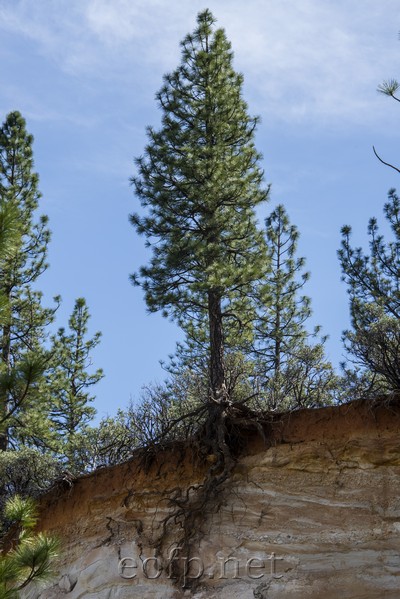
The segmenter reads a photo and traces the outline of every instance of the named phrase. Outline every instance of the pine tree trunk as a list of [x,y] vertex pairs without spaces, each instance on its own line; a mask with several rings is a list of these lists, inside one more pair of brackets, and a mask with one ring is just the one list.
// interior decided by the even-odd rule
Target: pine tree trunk
[[[6,451],[8,446],[8,440],[7,429],[4,430],[4,431],[0,433],[0,451]],[[3,418],[3,412],[5,416],[5,414],[3,398],[1,398],[0,401],[0,408],[2,416]]]
[[208,295],[209,333],[210,337],[210,377],[212,398],[214,401],[221,402],[226,399],[226,385],[225,376],[224,353],[221,300],[220,294],[214,290],[209,290]]

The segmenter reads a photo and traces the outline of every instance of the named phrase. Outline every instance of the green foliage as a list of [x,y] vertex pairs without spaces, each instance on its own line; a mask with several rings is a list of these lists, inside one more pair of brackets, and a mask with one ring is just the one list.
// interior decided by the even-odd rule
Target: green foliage
[[[0,268],[3,268],[7,262],[13,258],[18,250],[21,240],[21,230],[18,211],[14,203],[10,203],[0,202]],[[7,295],[4,290],[0,292],[0,326],[4,326],[10,319],[10,305]]]
[[[399,278],[400,272],[400,202],[395,189],[390,189],[388,196],[388,201],[384,206],[384,213],[392,231],[393,239],[387,243],[379,231],[376,218],[370,218],[368,229],[370,255],[365,255],[361,247],[353,248],[351,244],[351,226],[342,227],[342,243],[338,254],[343,274],[342,279],[347,283],[350,300],[350,310],[352,329],[344,331],[343,336],[344,345],[355,368],[343,364],[345,382],[350,383],[354,396],[364,397],[400,390],[399,344],[400,340],[400,330],[399,326],[400,306]],[[400,84],[396,79],[388,79],[378,86],[377,91],[399,102],[400,98],[396,95]],[[374,154],[382,163],[399,173],[400,168],[382,159],[373,146]]]
[[399,326],[400,310],[400,201],[394,189],[389,191],[389,200],[384,207],[384,214],[391,227],[393,239],[387,243],[379,231],[376,218],[370,219],[368,228],[370,253],[366,256],[361,248],[352,248],[351,243],[351,229],[348,225],[342,228],[342,246],[338,253],[343,273],[343,280],[348,284],[352,330],[344,332],[345,347],[357,365],[375,375],[375,384],[376,392],[400,390],[400,367],[399,356],[400,330]]
[[371,371],[364,368],[354,368],[352,364],[344,362],[341,364],[342,374],[338,378],[338,384],[334,395],[337,403],[346,403],[350,400],[359,399],[376,399],[377,393],[386,393],[387,386],[382,378]]
[[395,95],[398,90],[400,86],[400,85],[396,79],[390,79],[383,82],[378,86],[377,91],[385,95],[387,95],[396,99]]
[[[46,257],[50,234],[45,216],[35,217],[40,197],[37,174],[33,172],[32,136],[27,133],[24,120],[18,112],[11,112],[0,129],[0,385],[0,450],[36,447],[53,455],[56,450],[67,453],[73,437],[92,419],[95,410],[88,404],[93,400],[87,390],[103,376],[101,370],[89,374],[90,352],[99,342],[100,334],[96,333],[92,339],[86,340],[89,315],[84,298],[77,300],[69,322],[70,332],[60,329],[52,339],[52,351],[46,351],[47,327],[54,319],[55,309],[44,309],[41,304],[41,293],[35,289],[38,278],[47,268]],[[61,299],[55,297],[57,305]]]
[[258,165],[260,157],[254,146],[254,131],[258,120],[248,116],[246,104],[242,98],[242,76],[233,71],[231,47],[222,29],[214,30],[214,16],[207,10],[198,15],[197,29],[182,41],[182,62],[174,72],[164,77],[164,84],[157,96],[162,113],[162,128],[158,131],[148,127],[149,142],[142,157],[137,160],[138,175],[132,178],[136,193],[147,212],[146,216],[131,215],[131,221],[138,233],[144,235],[152,251],[150,265],[142,267],[131,279],[143,288],[147,305],[150,311],[162,310],[163,315],[173,317],[192,339],[198,330],[206,330],[209,358],[209,388],[215,400],[225,388],[224,338],[228,329],[235,327],[238,337],[243,333],[241,325],[251,308],[248,298],[249,287],[260,275],[266,264],[262,234],[257,230],[255,208],[267,198],[268,192],[261,187],[263,174]]
[[[11,112],[0,129],[0,231],[9,250],[0,259],[0,296],[3,309],[0,325],[0,449],[5,450],[11,441],[18,442],[18,430],[25,428],[24,433],[29,436],[28,423],[25,419],[25,407],[40,403],[37,388],[40,366],[46,361],[46,355],[42,347],[45,326],[53,320],[55,309],[44,309],[41,304],[41,293],[33,289],[34,284],[47,267],[46,258],[50,233],[47,226],[47,217],[34,218],[40,196],[38,189],[38,176],[33,171],[32,136],[27,133],[24,120],[19,112]],[[7,230],[10,236],[7,242]]]
[[91,374],[88,370],[92,364],[91,354],[100,341],[101,333],[97,332],[92,338],[87,339],[88,325],[90,314],[84,298],[78,298],[69,320],[69,333],[63,328],[59,329],[57,335],[52,337],[52,360],[48,376],[47,390],[50,395],[50,419],[59,443],[59,450],[67,457],[68,467],[72,467],[71,461],[73,453],[74,437],[82,431],[95,414],[95,410],[90,404],[94,398],[89,393],[88,389],[92,387],[103,377],[103,372],[100,368]]
[[72,471],[76,474],[92,471],[97,468],[111,466],[125,461],[131,458],[135,450],[178,440],[186,440],[197,432],[204,421],[204,407],[207,401],[207,385],[204,385],[204,379],[188,370],[177,375],[172,376],[162,384],[152,384],[143,388],[137,403],[131,403],[126,410],[118,410],[116,416],[103,419],[97,427],[87,427],[73,438]]
[[[356,331],[347,331],[346,336],[347,347],[361,364],[367,366],[372,372],[376,374],[381,385],[381,390],[400,390],[400,321],[392,316],[386,314],[382,306],[378,304],[365,304],[362,308],[362,326],[358,321]],[[386,381],[386,389],[382,381]]]
[[50,487],[55,480],[61,473],[61,466],[57,460],[48,453],[44,453],[32,448],[23,447],[17,451],[6,451],[0,452],[0,478],[2,485],[0,503],[4,502],[5,499],[17,494],[23,497],[36,497],[41,493]]
[[47,366],[49,358],[44,352],[29,352],[22,354],[19,361],[15,363],[12,369],[0,369],[0,392],[8,398],[8,410],[0,420],[0,424],[7,425],[10,445],[17,441],[17,445],[24,444],[30,444],[40,446],[45,446],[50,437],[49,428],[45,406],[41,392],[40,384],[43,379],[43,374]]
[[32,499],[23,499],[18,496],[14,496],[7,501],[4,510],[4,517],[8,520],[18,522],[22,529],[26,531],[33,529],[37,521],[35,505]]
[[303,344],[288,358],[280,371],[264,378],[260,393],[261,400],[257,401],[258,407],[282,411],[303,408],[313,408],[331,404],[337,397],[340,380],[334,371],[331,364],[326,358],[323,345],[318,343],[314,345]]
[[34,528],[37,522],[37,513],[35,505],[31,499],[25,499],[15,496],[7,501],[4,511],[5,518],[13,523],[13,530],[17,533],[14,537],[14,547],[0,555],[0,599],[18,599],[21,590],[32,582],[47,581],[52,574],[52,565],[58,554],[59,544],[58,540],[43,533],[33,533]]
[[0,263],[2,264],[8,260],[12,259],[18,251],[21,240],[21,227],[19,217],[19,212],[14,202],[2,202],[0,205]]
[[332,366],[325,358],[323,345],[325,338],[316,343],[312,342],[319,334],[319,326],[310,334],[306,328],[306,323],[311,315],[311,303],[309,297],[299,294],[309,278],[309,272],[303,272],[305,259],[295,257],[299,234],[297,228],[291,224],[283,206],[279,205],[266,220],[266,243],[272,268],[265,277],[256,282],[253,294],[256,306],[255,339],[253,350],[257,382],[265,402],[264,407],[281,410],[299,407],[320,405],[331,402],[331,393],[335,387],[336,381]]
[[304,258],[295,258],[295,254],[299,235],[296,227],[290,224],[288,216],[283,206],[279,205],[266,220],[266,242],[272,265],[271,271],[267,273],[265,278],[256,282],[254,294],[257,308],[256,335],[256,355],[261,358],[262,367],[267,371],[279,372],[296,348],[303,344],[309,335],[303,325],[311,315],[310,299],[305,296],[297,296],[309,278],[309,272],[302,272],[305,262]]
[[[196,393],[200,390],[190,372],[186,372],[180,376],[171,378],[163,384],[155,384],[144,387],[139,402],[137,406],[131,405],[127,413],[130,426],[136,433],[138,447],[145,447],[151,445],[161,439],[166,442],[176,439],[186,439],[193,435],[197,428],[199,422],[194,415],[198,408],[206,402],[207,394]],[[186,414],[193,414],[192,418],[186,418]]]
[[118,410],[117,415],[113,417],[109,417],[101,420],[98,426],[86,426],[72,438],[69,447],[68,455],[69,459],[69,470],[75,475],[91,472],[98,468],[110,466],[126,461],[131,458],[133,452],[136,447],[136,437],[135,432],[131,430],[124,411]]

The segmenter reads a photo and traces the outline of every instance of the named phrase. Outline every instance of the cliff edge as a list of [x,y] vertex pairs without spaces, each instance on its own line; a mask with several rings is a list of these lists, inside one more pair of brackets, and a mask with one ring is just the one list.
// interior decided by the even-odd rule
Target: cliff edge
[[[154,550],[154,540],[168,509],[167,499],[177,488],[188,487],[202,480],[204,466],[198,465],[191,455],[174,448],[160,452],[147,472],[141,467],[137,459],[81,477],[69,488],[52,490],[41,501],[41,528],[58,535],[62,541],[62,554],[57,567],[57,575],[46,589],[32,587],[23,595],[27,599],[129,599],[134,598],[171,599],[180,597],[237,599],[315,599],[400,599],[400,403],[354,402],[342,406],[294,412],[274,419],[267,443],[261,437],[249,436],[231,478],[225,486],[220,506],[204,514],[204,531],[190,561],[171,543],[170,551],[161,558]],[[174,580],[174,567],[179,562],[186,580]]]

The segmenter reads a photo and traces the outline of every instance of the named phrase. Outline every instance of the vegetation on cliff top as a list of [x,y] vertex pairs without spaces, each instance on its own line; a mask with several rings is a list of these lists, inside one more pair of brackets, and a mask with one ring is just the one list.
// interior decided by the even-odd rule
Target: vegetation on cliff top
[[[103,375],[102,369],[92,369],[91,354],[100,341],[100,332],[88,337],[89,310],[83,297],[76,300],[67,328],[53,329],[60,297],[52,308],[44,307],[38,285],[46,269],[50,235],[47,216],[37,216],[40,194],[33,162],[32,138],[19,111],[7,115],[0,131],[0,505],[13,495],[36,496],[58,479],[71,480],[76,475],[128,459],[136,448],[154,448],[170,442],[190,439],[210,465],[202,485],[171,499],[172,516],[163,523],[166,527],[179,522],[187,544],[197,529],[198,520],[210,499],[216,499],[234,465],[239,439],[236,433],[243,426],[263,433],[270,414],[302,407],[316,407],[354,398],[394,393],[400,388],[399,351],[400,200],[393,188],[383,209],[394,239],[386,243],[375,218],[369,222],[370,254],[351,246],[351,227],[343,227],[339,257],[350,300],[352,328],[342,336],[349,359],[338,374],[325,355],[325,338],[318,327],[310,327],[311,299],[303,292],[309,278],[304,258],[296,256],[299,233],[282,204],[271,211],[261,226],[270,194],[254,139],[259,118],[250,116],[243,95],[243,76],[234,70],[231,45],[208,9],[198,14],[196,30],[183,39],[180,65],[166,76],[156,98],[162,114],[160,128],[148,127],[148,141],[131,181],[142,209],[131,215],[132,224],[149,249],[149,262],[132,275],[132,281],[143,289],[149,312],[159,311],[182,327],[184,338],[165,367],[169,378],[163,383],[147,385],[137,403],[92,427],[95,412],[91,390]],[[379,91],[397,100],[398,83],[393,80],[380,85]]]

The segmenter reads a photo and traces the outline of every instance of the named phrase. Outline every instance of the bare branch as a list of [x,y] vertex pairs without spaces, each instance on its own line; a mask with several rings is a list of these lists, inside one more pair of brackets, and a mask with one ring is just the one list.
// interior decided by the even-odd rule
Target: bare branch
[[375,147],[373,145],[373,150],[375,155],[378,159],[380,162],[389,167],[400,173],[400,169],[389,163],[384,161],[378,154],[376,151]]

